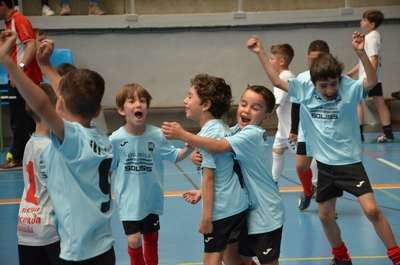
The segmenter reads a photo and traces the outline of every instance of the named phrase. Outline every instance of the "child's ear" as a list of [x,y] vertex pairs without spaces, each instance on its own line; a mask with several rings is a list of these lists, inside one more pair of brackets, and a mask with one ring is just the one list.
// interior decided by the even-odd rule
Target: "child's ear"
[[117,107],[117,110],[118,114],[122,115],[120,116],[125,116],[126,114],[124,110],[122,109],[124,108]]
[[209,110],[211,106],[211,101],[209,100],[207,100],[203,102],[202,105],[202,111],[204,112]]

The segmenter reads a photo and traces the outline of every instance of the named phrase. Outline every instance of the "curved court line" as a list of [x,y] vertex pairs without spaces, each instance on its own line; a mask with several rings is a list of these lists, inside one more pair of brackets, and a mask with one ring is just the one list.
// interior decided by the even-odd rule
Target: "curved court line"
[[380,157],[378,153],[366,150],[364,150],[363,153],[370,157],[375,159],[380,162],[388,166],[400,171],[400,166],[392,162]]
[[[279,258],[279,261],[282,262],[287,261],[289,262],[294,261],[292,262],[299,261],[319,261],[330,260],[333,258],[331,257],[299,257],[297,258]],[[387,256],[351,256],[352,260],[358,259],[359,260],[365,260],[363,259],[370,260],[387,259]],[[182,263],[179,263],[179,265],[201,265],[204,263],[200,262],[186,262]]]

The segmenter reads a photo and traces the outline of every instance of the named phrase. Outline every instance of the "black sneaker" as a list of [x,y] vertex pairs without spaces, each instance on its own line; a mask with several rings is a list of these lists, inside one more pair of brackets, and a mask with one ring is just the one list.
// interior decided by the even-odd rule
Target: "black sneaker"
[[7,161],[4,164],[0,165],[0,170],[6,170],[21,169],[22,167],[22,163],[21,161],[17,161],[17,160],[12,159]]
[[351,259],[347,260],[339,260],[335,258],[333,258],[330,264],[331,265],[352,265],[352,263]]
[[298,207],[300,211],[304,211],[305,210],[309,207],[313,196],[312,195],[310,196],[305,196],[304,194],[299,198],[298,203]]

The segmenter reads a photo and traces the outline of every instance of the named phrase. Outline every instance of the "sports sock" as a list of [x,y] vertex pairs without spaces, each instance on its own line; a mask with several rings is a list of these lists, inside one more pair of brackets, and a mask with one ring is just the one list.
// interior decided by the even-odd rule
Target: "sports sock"
[[348,252],[348,250],[344,243],[343,242],[340,246],[332,248],[332,253],[335,258],[339,260],[350,260],[350,256]]
[[272,177],[275,182],[278,182],[279,177],[281,176],[283,171],[284,165],[284,154],[280,154],[273,152],[272,153],[272,160],[273,158],[272,165]]
[[313,159],[310,166],[312,173],[312,184],[313,186],[317,186],[318,178],[318,172],[317,163],[315,159]]
[[132,248],[128,246],[128,253],[130,257],[130,264],[133,265],[146,265],[144,259],[143,254],[143,250],[142,246],[141,246],[137,248]]
[[312,187],[312,172],[310,168],[309,168],[304,171],[298,170],[297,168],[297,174],[303,187],[303,191],[305,196],[312,196],[313,192]]
[[389,248],[387,251],[387,256],[392,260],[393,264],[394,265],[400,265],[400,246],[396,246],[396,247]]
[[147,233],[143,234],[144,244],[144,258],[146,262],[146,265],[157,265],[158,263],[158,232],[149,232],[151,233]]

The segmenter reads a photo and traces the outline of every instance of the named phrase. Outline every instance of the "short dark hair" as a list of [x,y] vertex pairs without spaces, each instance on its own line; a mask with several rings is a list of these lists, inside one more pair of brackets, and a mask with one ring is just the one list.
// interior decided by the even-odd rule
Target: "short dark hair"
[[58,66],[57,66],[56,70],[59,75],[62,76],[63,76],[72,71],[77,69],[77,67],[72,64],[68,63],[63,63]]
[[147,107],[149,107],[151,102],[152,98],[150,94],[144,87],[139,84],[135,83],[131,83],[123,86],[118,90],[116,97],[116,104],[119,109],[122,109],[126,100],[129,98],[136,99],[142,98],[142,97],[146,99]]
[[81,116],[81,117],[90,119],[95,117],[98,113],[100,111],[101,103],[105,88],[105,82],[101,75],[94,71],[87,69],[78,69],[70,72],[63,76],[59,85],[59,93],[64,99],[66,108],[72,114]]
[[277,54],[282,56],[287,66],[290,64],[294,56],[294,51],[291,45],[286,43],[283,44],[271,45],[270,50],[271,54],[277,55]]
[[3,2],[9,9],[14,8],[15,4],[13,0],[0,0],[0,2]]
[[[55,107],[57,101],[57,97],[55,92],[51,85],[46,83],[40,83],[39,86],[43,91],[49,99],[52,105]],[[32,110],[28,104],[26,104],[26,110],[29,115],[33,118],[35,122],[40,122],[41,120],[39,116]]]
[[383,21],[384,19],[384,15],[380,10],[372,9],[364,12],[362,17],[365,19],[367,19],[370,23],[374,23],[374,27],[375,29],[379,27]]
[[308,49],[308,53],[309,55],[312,51],[313,52],[330,53],[330,49],[328,43],[323,40],[313,40],[309,45]]
[[274,94],[269,89],[264,86],[260,85],[248,85],[245,91],[250,90],[262,96],[265,102],[266,108],[266,113],[271,113],[273,110],[275,106],[275,102],[276,102]]
[[310,71],[311,79],[314,84],[315,85],[317,81],[325,81],[329,79],[330,78],[334,79],[335,78],[340,78],[341,75],[344,68],[343,64],[337,60],[334,56],[329,53],[324,53],[314,60],[310,68]]
[[208,100],[210,101],[211,105],[208,111],[216,118],[221,118],[223,114],[224,114],[230,110],[232,99],[231,87],[227,84],[223,78],[216,77],[206,74],[198,74],[191,80],[191,84],[196,91],[202,103]]

